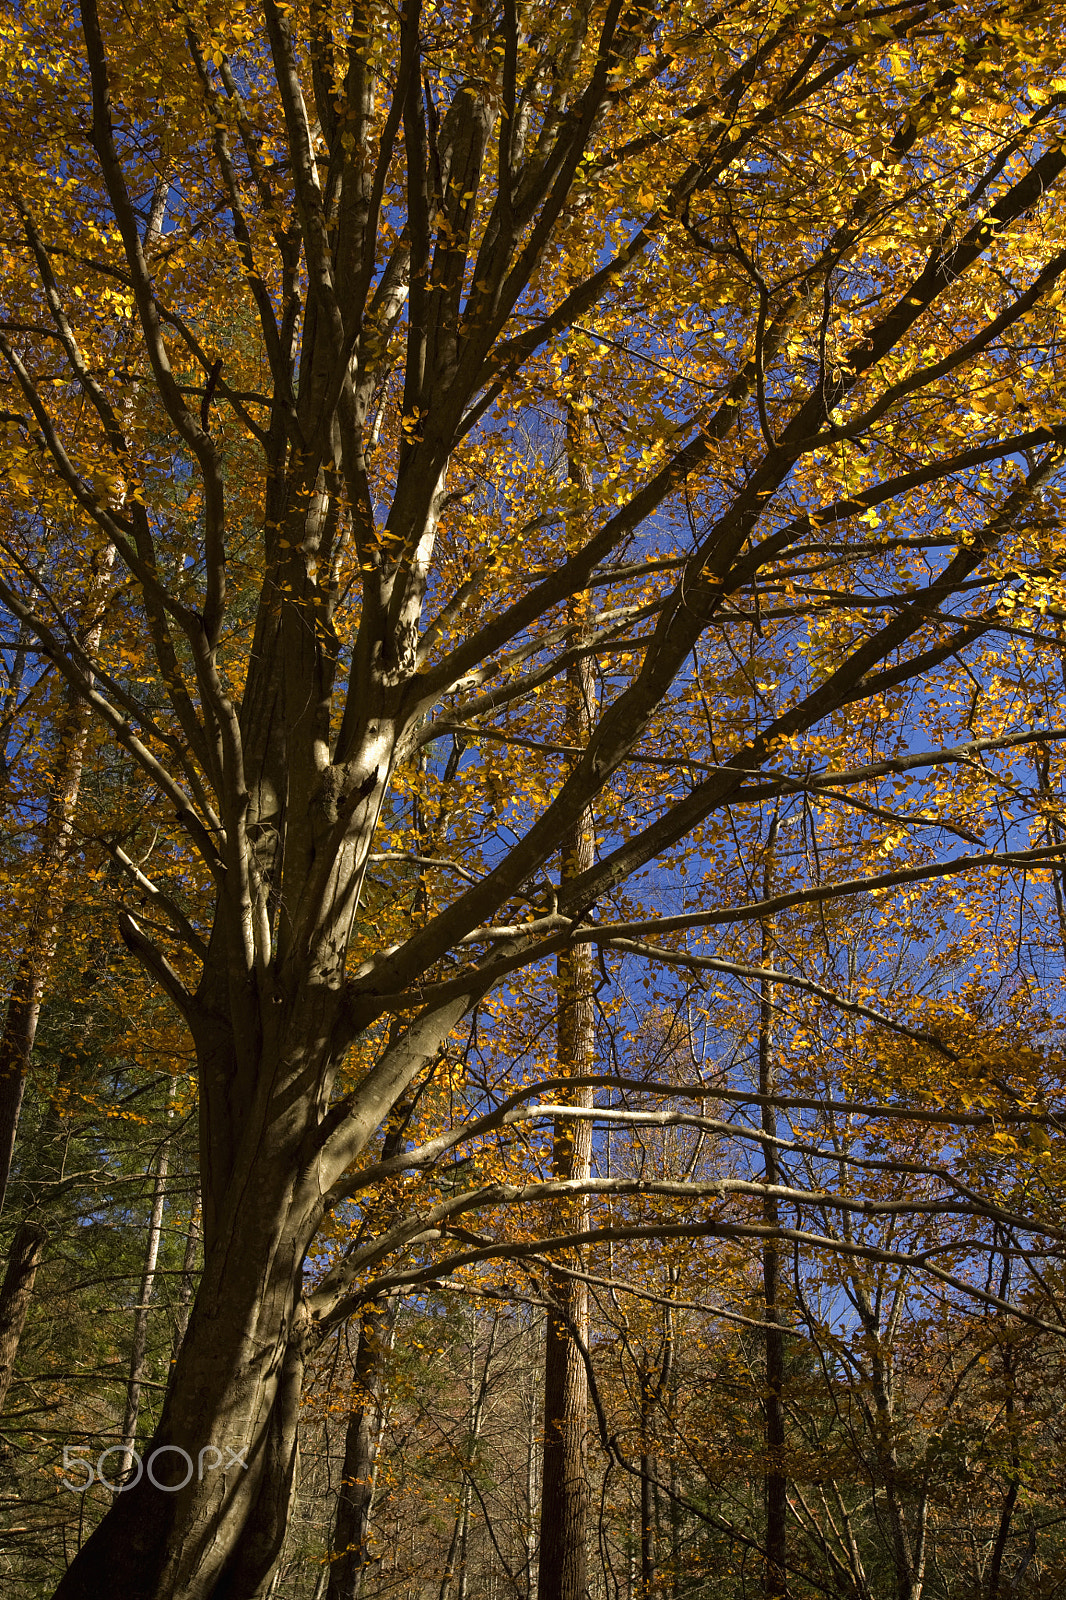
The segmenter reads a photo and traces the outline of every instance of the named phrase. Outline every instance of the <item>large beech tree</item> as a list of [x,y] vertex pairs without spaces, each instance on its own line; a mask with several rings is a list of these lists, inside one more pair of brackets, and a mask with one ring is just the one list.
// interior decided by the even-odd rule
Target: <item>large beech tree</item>
[[[318,1340],[356,1309],[385,1253],[444,1238],[453,1213],[531,1196],[491,1184],[400,1219],[304,1287],[307,1254],[342,1206],[376,1179],[445,1154],[450,1140],[368,1167],[374,1138],[484,1004],[520,1003],[524,976],[578,947],[712,961],[714,930],[763,914],[738,874],[683,871],[724,839],[756,845],[744,811],[801,791],[816,805],[853,803],[924,843],[901,865],[869,852],[857,879],[795,884],[769,908],[1017,863],[1032,874],[1057,855],[1055,674],[1062,547],[1056,511],[1066,434],[1060,326],[1064,85],[1051,7],[917,0],[894,4],[527,3],[148,0],[133,13],[111,0],[45,0],[0,22],[4,535],[0,599],[159,796],[158,833],[141,851],[110,841],[130,885],[122,937],[185,1017],[198,1056],[205,1267],[154,1440],[157,1480],[210,1446],[244,1460],[164,1493],[146,1475],[120,1496],[69,1568],[60,1595],[240,1599],[267,1588],[287,1522],[304,1363]],[[1040,803],[956,828],[946,774],[968,763],[1017,798],[1011,752],[1038,737],[1044,763]],[[98,635],[75,621],[106,550],[116,577]],[[569,411],[588,414],[581,472],[558,469]],[[576,746],[566,695],[581,661],[596,680]],[[558,858],[593,816],[598,840],[575,873]]]

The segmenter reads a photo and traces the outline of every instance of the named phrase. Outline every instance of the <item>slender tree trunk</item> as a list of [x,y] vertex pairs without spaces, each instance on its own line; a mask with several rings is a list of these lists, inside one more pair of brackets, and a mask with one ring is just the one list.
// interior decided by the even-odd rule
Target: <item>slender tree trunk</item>
[[15,1233],[9,1253],[7,1267],[0,1291],[0,1413],[3,1408],[14,1371],[15,1360],[30,1304],[34,1282],[47,1239],[46,1231],[38,1222],[28,1220],[21,1223]]
[[669,1507],[670,1529],[670,1581],[671,1593],[675,1600],[681,1596],[683,1588],[681,1529],[680,1485],[677,1467],[676,1457],[672,1452],[669,1469],[669,1484],[670,1498]]
[[346,1427],[344,1460],[335,1521],[328,1584],[328,1600],[358,1600],[368,1557],[368,1542],[376,1469],[383,1429],[387,1390],[387,1362],[393,1343],[399,1298],[395,1294],[368,1305],[362,1315],[355,1367],[355,1403]]
[[[588,1345],[588,1298],[586,1286],[556,1272],[548,1276],[550,1301],[546,1321],[544,1413],[538,1600],[584,1600],[587,1592],[586,1557],[589,1492],[587,1478],[587,1373],[575,1338]],[[580,945],[560,954],[557,963],[557,1063],[560,1076],[577,1076],[591,1072],[595,1058],[594,973],[591,946]],[[591,1171],[591,1123],[559,1119],[553,1130],[552,1176],[559,1179],[587,1179]],[[591,663],[583,660],[568,669],[565,744],[583,748],[591,731],[596,689]],[[567,882],[594,864],[594,832],[591,812],[586,812],[563,841],[561,879]],[[588,485],[583,464],[584,426],[581,414],[571,407],[568,417],[567,438],[570,482],[583,489]],[[564,1227],[577,1230],[588,1222],[587,1200],[569,1206]],[[577,1088],[568,1096],[574,1106],[592,1107],[592,1090]]]
[[540,1436],[538,1422],[538,1368],[530,1363],[529,1410],[526,1444],[526,1495],[527,1517],[524,1543],[525,1547],[524,1556],[525,1592],[528,1600],[532,1600],[534,1589],[534,1576],[537,1548],[538,1496],[538,1465]]
[[468,1415],[467,1451],[463,1460],[463,1477],[458,1506],[438,1600],[450,1600],[454,1590],[456,1600],[466,1600],[468,1589],[468,1554],[469,1530],[472,1495],[472,1474],[475,1469],[478,1444],[481,1436],[488,1395],[489,1370],[494,1352],[499,1323],[497,1315],[492,1321],[483,1365],[479,1378],[476,1369],[476,1316],[472,1325],[468,1385],[469,1408]]
[[[641,1517],[640,1543],[641,1600],[651,1600],[660,1580],[662,1534],[661,1499],[658,1450],[656,1444],[655,1414],[670,1390],[674,1373],[675,1329],[672,1307],[664,1307],[664,1322],[661,1356],[657,1369],[653,1371],[646,1354],[636,1361],[640,1395],[640,1427],[641,1449],[639,1469]],[[676,1286],[677,1278],[671,1268],[670,1285]]]
[[[764,1486],[766,1527],[765,1550],[765,1593],[768,1600],[779,1600],[787,1594],[787,1477],[783,1466],[785,1449],[784,1368],[784,1335],[771,1325],[765,1332],[765,1431],[766,1465]],[[771,1241],[763,1249],[764,1318],[770,1324],[778,1323],[780,1298],[780,1252]],[[777,1205],[769,1198],[765,1206],[767,1225],[778,1226]],[[764,1129],[776,1121],[771,1108],[764,1105]],[[767,1180],[776,1182],[776,1177],[767,1172]]]
[[180,1279],[178,1296],[174,1317],[175,1326],[172,1344],[171,1365],[175,1364],[187,1328],[194,1289],[196,1256],[199,1244],[201,1219],[198,1189],[192,1198]]
[[452,1587],[457,1566],[460,1537],[465,1509],[467,1490],[467,1485],[464,1477],[461,1489],[448,1550],[441,1581],[438,1600],[451,1600]]
[[[26,933],[0,1036],[0,1211],[4,1203],[13,1158],[17,1128],[44,993],[55,954],[70,847],[92,713],[86,702],[72,697],[58,721],[51,769],[47,780],[49,797],[38,849],[33,862],[33,889],[25,911]],[[102,553],[83,603],[79,631],[85,650],[91,654],[98,644],[115,555],[114,546],[108,545]]]
[[26,1184],[29,1213],[16,1229],[11,1244],[3,1284],[0,1288],[0,1411],[3,1406],[14,1368],[31,1301],[35,1278],[47,1241],[47,1231],[37,1213],[47,1195],[49,1185],[62,1177],[65,1160],[67,1137],[64,1125],[68,1120],[62,1108],[66,1074],[61,1070],[55,1093],[49,1100],[36,1142],[39,1148],[35,1156],[36,1175],[33,1184]]
[[468,1561],[470,1516],[472,1492],[469,1477],[464,1482],[461,1499],[461,1508],[458,1531],[458,1554],[456,1600],[467,1600],[468,1588]]
[[[329,1573],[328,1600],[358,1600],[368,1558],[368,1542],[378,1456],[383,1432],[387,1399],[388,1360],[393,1346],[400,1296],[390,1295],[365,1307],[361,1319],[354,1377],[355,1400],[346,1427],[344,1460],[334,1525]],[[389,1160],[401,1150],[410,1105],[404,1101],[395,1111],[382,1143],[382,1160]]]
[[640,1460],[640,1600],[652,1600],[658,1571],[658,1547],[657,1532],[658,1494],[656,1457],[650,1446],[652,1401],[650,1372],[642,1370],[640,1374],[641,1394],[641,1432],[643,1444]]
[[[1007,1491],[1002,1506],[989,1564],[988,1585],[988,1600],[1000,1600],[1003,1564],[1021,1483],[1020,1471],[1021,1461],[1018,1443],[1018,1411],[1014,1348],[1008,1343],[1002,1350],[1003,1379],[1005,1388],[1004,1421],[1010,1445],[1008,1470],[1006,1474]],[[1004,1247],[998,1295],[1002,1301],[1011,1293],[1012,1257]],[[1016,1581],[1008,1586],[1012,1591],[1016,1586]]]
[[[587,1478],[587,1379],[583,1360],[570,1329],[586,1344],[588,1331],[587,1293],[585,1286],[554,1272],[548,1279],[553,1306],[549,1306],[546,1321],[544,1411],[538,1600],[586,1600],[586,1530],[589,1498]],[[575,1160],[567,1138],[556,1138],[552,1174],[559,1177],[579,1177],[588,1171],[588,1156],[580,1147],[585,1142],[580,1136],[574,1142],[580,1148]],[[582,1227],[583,1217],[570,1219],[571,1227]]]
[[[764,1592],[768,1600],[782,1600],[787,1594],[787,1478],[785,1473],[784,1334],[779,1329],[780,1318],[781,1266],[779,1241],[771,1232],[762,1249],[765,1335],[765,1375],[764,1416],[766,1465],[764,1476],[765,1528],[765,1559]],[[774,1055],[774,985],[764,980],[761,985],[758,1046],[763,1144],[763,1174],[766,1185],[775,1187],[780,1181],[777,1147],[777,1117],[773,1099],[776,1089],[776,1065]],[[772,892],[773,858],[778,824],[775,817],[768,838],[762,897],[769,898]],[[780,1228],[780,1209],[774,1194],[766,1193],[763,1203],[763,1221],[769,1230]],[[762,925],[762,960],[764,967],[772,963],[771,928]]]
[[876,1466],[875,1491],[878,1480],[882,1489],[898,1600],[920,1600],[923,1581],[925,1526],[928,1494],[922,1490],[916,1522],[916,1539],[912,1542],[908,1524],[895,1437],[894,1374],[890,1318],[888,1338],[883,1338],[879,1318],[864,1282],[853,1277],[852,1287],[856,1305],[870,1348],[869,1382],[873,1398],[872,1430]]
[[149,1314],[160,1245],[169,1158],[169,1140],[159,1152],[138,1302],[135,1311],[126,1402],[122,1428],[122,1441],[124,1448],[120,1477],[124,1479],[132,1464],[146,1357]]

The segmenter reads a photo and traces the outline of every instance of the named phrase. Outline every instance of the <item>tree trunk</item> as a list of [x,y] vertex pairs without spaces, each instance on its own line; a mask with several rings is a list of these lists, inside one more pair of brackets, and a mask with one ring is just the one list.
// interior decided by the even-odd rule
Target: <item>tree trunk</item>
[[[126,1600],[254,1600],[269,1582],[283,1542],[296,1464],[301,1385],[307,1355],[323,1334],[303,1287],[303,1264],[328,1203],[327,1195],[470,1005],[467,995],[458,996],[401,1030],[332,1125],[343,1122],[344,1136],[334,1147],[325,1110],[352,1031],[345,1005],[344,938],[322,938],[309,954],[300,943],[281,977],[262,968],[247,969],[247,909],[227,878],[196,993],[191,995],[130,916],[121,923],[123,936],[176,998],[188,1018],[198,1054],[204,1268],[157,1430],[145,1447],[143,1475],[118,1496],[59,1584],[56,1600],[95,1600],[103,1592],[121,1592]],[[368,838],[373,821],[369,791],[360,790]],[[337,882],[348,884],[349,857],[336,867]],[[315,1292],[319,1308],[330,1299],[319,1283]]]
[[650,1432],[650,1411],[648,1391],[650,1384],[650,1373],[641,1372],[642,1406],[641,1428],[645,1445],[640,1458],[640,1600],[652,1600],[656,1582],[658,1563],[658,1543],[657,1539],[658,1499],[655,1455],[646,1447]]
[[122,1431],[123,1455],[119,1478],[124,1480],[132,1464],[146,1355],[149,1307],[153,1290],[161,1236],[169,1156],[169,1141],[162,1146],[158,1160],[139,1296],[135,1311],[126,1402]]
[[[384,1425],[387,1391],[388,1360],[394,1341],[399,1298],[395,1293],[365,1307],[361,1317],[354,1378],[355,1403],[346,1428],[344,1462],[335,1518],[329,1573],[328,1600],[358,1600],[368,1558],[368,1539],[378,1456]],[[401,1150],[411,1103],[398,1104],[382,1141],[382,1160],[389,1160]]]
[[[988,1584],[988,1600],[1000,1600],[1004,1560],[1021,1485],[1017,1391],[1014,1349],[1008,1341],[1001,1351],[1003,1379],[1005,1391],[1004,1412],[1005,1429],[1010,1443],[1005,1497],[1001,1509],[989,1563]],[[998,1290],[1001,1300],[1009,1296],[1012,1271],[1012,1257],[1005,1247]],[[1018,1577],[1007,1587],[1012,1591],[1016,1590]]]
[[39,1223],[29,1220],[21,1223],[15,1233],[9,1253],[8,1263],[0,1293],[0,1413],[3,1408],[12,1377],[18,1348],[31,1300],[34,1281],[47,1240],[46,1230]]
[[471,1328],[471,1342],[468,1375],[468,1426],[465,1455],[462,1460],[462,1485],[447,1559],[439,1593],[439,1600],[451,1600],[454,1587],[455,1600],[466,1600],[468,1589],[468,1554],[473,1472],[476,1468],[478,1447],[481,1436],[488,1395],[489,1374],[499,1325],[498,1315],[493,1317],[484,1360],[479,1379],[476,1364],[477,1319],[475,1313]]
[[200,1236],[200,1216],[199,1195],[197,1191],[193,1194],[185,1243],[178,1296],[174,1316],[174,1331],[172,1343],[171,1365],[175,1364],[187,1328],[194,1288],[194,1271]]
[[311,1331],[300,1272],[318,1214],[311,1194],[286,1192],[285,1174],[292,1171],[293,1152],[280,1153],[268,1138],[262,1141],[258,1158],[232,1187],[227,1208],[218,1207],[216,1230],[159,1425],[144,1450],[142,1475],[119,1495],[58,1586],[57,1600],[96,1600],[102,1593],[121,1593],[125,1600],[252,1600],[268,1584],[283,1541],[296,1464],[301,1385]]
[[355,1370],[356,1405],[350,1415],[346,1431],[344,1460],[336,1514],[329,1571],[328,1600],[358,1600],[368,1556],[368,1539],[376,1470],[384,1420],[388,1356],[392,1348],[399,1298],[395,1294],[368,1306],[362,1315]]
[[[557,1272],[548,1275],[550,1301],[546,1321],[543,1449],[538,1600],[586,1600],[586,1553],[589,1492],[587,1478],[587,1373],[575,1337],[587,1346],[588,1328],[587,1286]],[[591,946],[579,945],[561,953],[557,961],[557,1060],[559,1076],[577,1076],[591,1072],[595,1058],[594,973]],[[591,1123],[560,1118],[553,1129],[552,1178],[587,1179],[591,1171]],[[586,659],[568,668],[567,709],[564,743],[583,748],[591,730],[596,688],[591,664]],[[561,881],[572,880],[594,863],[593,815],[587,810],[563,841]],[[567,438],[570,481],[581,489],[588,487],[583,462],[583,420],[573,407],[568,414]],[[557,1220],[564,1228],[576,1230],[588,1224],[588,1201],[577,1201]],[[577,1088],[568,1097],[576,1107],[592,1107],[592,1090]]]
[[[646,1353],[638,1357],[636,1363],[640,1397],[640,1428],[641,1450],[639,1465],[641,1524],[640,1537],[641,1600],[651,1600],[659,1583],[661,1559],[661,1496],[658,1455],[656,1444],[655,1413],[670,1390],[673,1381],[675,1346],[675,1328],[672,1308],[667,1304],[664,1308],[664,1320],[661,1357],[657,1370],[653,1371]],[[670,1274],[671,1287],[676,1288],[677,1276],[672,1268]]]
[[524,1543],[524,1566],[525,1594],[530,1600],[534,1592],[534,1576],[537,1548],[538,1502],[539,1481],[538,1476],[540,1433],[538,1422],[539,1371],[532,1361],[530,1365],[529,1402],[526,1441],[526,1477],[525,1490],[527,1515]]
[[[762,1251],[765,1335],[765,1374],[764,1417],[766,1465],[764,1475],[765,1543],[764,1592],[768,1600],[782,1600],[787,1594],[787,1480],[784,1468],[785,1437],[784,1380],[784,1334],[780,1329],[780,1245],[774,1234],[768,1235]],[[762,1148],[764,1182],[775,1187],[780,1179],[776,1140],[777,1118],[773,1098],[776,1088],[776,1066],[774,1058],[774,985],[764,979],[761,985],[758,1045],[762,1127],[765,1137]],[[768,839],[762,889],[764,900],[772,894],[773,857],[778,823],[775,817]],[[780,1210],[776,1198],[767,1192],[763,1202],[763,1219],[768,1230],[780,1228]],[[771,966],[773,952],[770,927],[762,924],[762,966]]]
[[[586,1527],[589,1498],[587,1478],[587,1377],[582,1357],[570,1329],[586,1344],[589,1329],[586,1286],[553,1272],[548,1281],[554,1307],[549,1306],[546,1323],[544,1403],[544,1436],[540,1517],[539,1600],[586,1600]],[[562,1177],[576,1177],[588,1172],[588,1152],[580,1149],[575,1160],[567,1141],[556,1136],[552,1175]],[[580,1227],[583,1219],[572,1219],[571,1225]]]
[[682,1596],[684,1580],[682,1566],[680,1484],[677,1469],[676,1454],[671,1453],[669,1475],[670,1561],[670,1591],[675,1600]]
[[[895,1377],[892,1338],[895,1314],[889,1316],[888,1333],[884,1336],[866,1283],[860,1278],[851,1278],[853,1297],[870,1349],[870,1365],[867,1380],[872,1391],[873,1404],[871,1420],[875,1466],[873,1482],[874,1499],[879,1485],[884,1494],[884,1514],[879,1520],[887,1521],[888,1541],[895,1570],[895,1587],[898,1600],[920,1600],[923,1583],[925,1538],[928,1501],[928,1488],[920,1488],[915,1513],[915,1538],[911,1539],[895,1435]],[[897,1305],[902,1297],[902,1282],[896,1290]]]

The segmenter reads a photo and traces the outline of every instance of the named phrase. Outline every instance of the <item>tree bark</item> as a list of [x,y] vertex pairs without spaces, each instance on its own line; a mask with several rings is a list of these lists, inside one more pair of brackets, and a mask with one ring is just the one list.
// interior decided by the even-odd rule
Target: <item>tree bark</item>
[[651,1374],[643,1370],[640,1375],[641,1383],[641,1428],[644,1447],[640,1457],[640,1600],[652,1600],[655,1588],[658,1568],[658,1490],[656,1457],[648,1447],[651,1429],[650,1416],[650,1398]]
[[[768,1235],[762,1251],[765,1391],[764,1396],[765,1465],[764,1480],[765,1542],[764,1592],[768,1600],[783,1600],[787,1595],[787,1478],[785,1472],[784,1335],[780,1328],[780,1246],[774,1232]],[[763,1175],[766,1186],[777,1186],[780,1180],[777,1146],[777,1116],[773,1098],[776,1088],[776,1064],[774,1054],[774,985],[765,979],[761,982],[758,1043],[759,1092],[762,1099],[761,1108]],[[770,898],[773,888],[773,863],[778,821],[775,816],[767,841],[762,888],[763,898]],[[780,1209],[776,1198],[768,1192],[763,1199],[763,1219],[767,1228],[776,1231],[780,1226]],[[772,966],[771,928],[763,923],[761,936],[763,968]]]
[[318,1215],[310,1196],[287,1194],[280,1154],[267,1139],[258,1159],[249,1166],[208,1257],[159,1424],[143,1453],[144,1472],[114,1503],[58,1586],[60,1600],[93,1600],[104,1592],[124,1594],[125,1600],[253,1600],[269,1582],[283,1542],[297,1458],[297,1430],[304,1363],[311,1335],[300,1270]]
[[0,1292],[0,1413],[3,1408],[14,1371],[14,1364],[32,1296],[33,1285],[47,1239],[46,1230],[32,1219],[22,1222],[16,1230],[9,1253],[7,1266]]
[[[576,1338],[588,1345],[588,1299],[586,1286],[556,1272],[547,1276],[551,1300],[546,1319],[544,1403],[544,1433],[540,1519],[539,1600],[586,1600],[586,1548],[589,1495],[587,1477],[587,1376]],[[563,1178],[586,1176],[590,1165],[590,1123],[563,1123],[553,1142],[553,1176]],[[580,1229],[587,1217],[587,1203],[572,1206],[569,1226]],[[592,1097],[579,1090],[574,1096],[580,1104]]]
[[[589,1494],[587,1478],[587,1375],[577,1339],[588,1345],[588,1293],[585,1285],[554,1271],[547,1276],[550,1302],[546,1320],[544,1414],[538,1600],[586,1600],[586,1555]],[[557,1067],[560,1077],[591,1073],[595,1058],[594,972],[591,946],[579,945],[562,952],[557,959]],[[591,1171],[591,1122],[558,1119],[553,1131],[552,1176],[558,1179],[587,1179]],[[567,673],[565,744],[584,747],[592,726],[597,686],[588,660],[571,665]],[[561,881],[572,880],[594,863],[593,815],[588,809],[563,841]],[[584,425],[581,412],[572,406],[567,417],[568,478],[579,490],[588,487],[583,463]],[[565,1228],[578,1229],[588,1224],[588,1201],[577,1201],[558,1220]],[[567,1097],[574,1106],[592,1107],[592,1090],[577,1087]]]

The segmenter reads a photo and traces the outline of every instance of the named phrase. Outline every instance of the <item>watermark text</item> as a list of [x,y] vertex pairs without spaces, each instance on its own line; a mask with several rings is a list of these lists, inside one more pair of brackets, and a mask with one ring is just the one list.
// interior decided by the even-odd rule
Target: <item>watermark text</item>
[[[67,1444],[63,1450],[63,1466],[66,1472],[73,1470],[84,1475],[72,1481],[64,1475],[60,1481],[69,1492],[84,1493],[96,1482],[115,1493],[124,1492],[136,1486],[145,1474],[153,1486],[164,1492],[180,1492],[194,1479],[202,1482],[207,1472],[218,1470],[228,1471],[236,1467],[246,1471],[247,1464],[244,1458],[246,1446],[237,1451],[225,1446],[225,1451],[212,1444],[205,1445],[194,1458],[180,1446],[166,1444],[153,1448],[144,1458],[120,1444],[109,1446],[101,1452],[94,1463],[89,1457],[89,1446]],[[156,1472],[166,1462],[168,1474],[184,1466],[184,1475],[173,1482],[161,1481]],[[117,1467],[122,1476],[118,1481],[107,1474]],[[108,1465],[116,1456],[119,1462]]]

